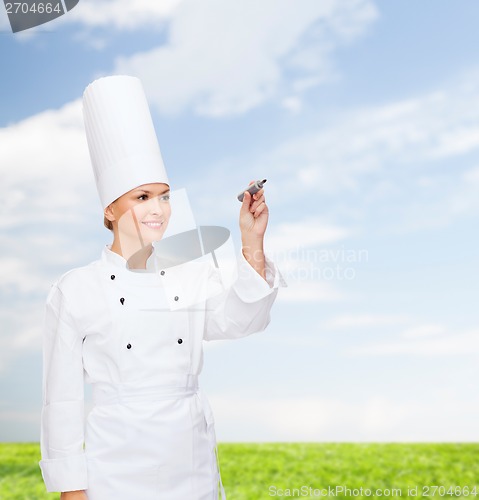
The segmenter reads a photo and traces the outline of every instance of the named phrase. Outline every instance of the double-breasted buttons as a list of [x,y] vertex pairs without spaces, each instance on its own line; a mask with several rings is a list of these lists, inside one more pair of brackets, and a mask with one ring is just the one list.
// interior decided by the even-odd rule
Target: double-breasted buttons
[[163,270],[159,273],[162,275],[166,274],[165,273],[165,271]]
[[120,303],[123,305],[125,301],[125,298],[121,297],[123,298],[120,298]]
[[177,340],[178,344],[182,344],[183,342],[184,341],[180,338]]
[[128,343],[126,347],[128,348],[126,349],[131,349],[131,347],[132,347],[130,343]]
[[176,295],[174,298],[175,301],[178,301],[179,299],[178,295],[177,297]]
[[111,275],[110,277],[112,281],[113,280],[115,279],[115,275]]

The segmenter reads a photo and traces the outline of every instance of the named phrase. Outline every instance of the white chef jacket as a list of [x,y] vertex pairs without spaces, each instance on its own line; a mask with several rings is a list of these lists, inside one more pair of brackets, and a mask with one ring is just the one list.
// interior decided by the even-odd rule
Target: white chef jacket
[[[219,287],[219,271],[210,263],[191,262],[163,269],[159,268],[154,252],[148,260],[146,270],[130,270],[125,259],[105,244],[100,260],[64,273],[52,286],[46,302],[43,345],[43,404],[41,420],[41,459],[39,463],[48,492],[86,490],[89,500],[129,499],[208,500],[217,499],[219,474],[217,463],[214,419],[208,401],[197,385],[203,362],[202,341],[242,337],[265,329],[270,321],[270,311],[280,286],[287,286],[275,263],[266,255],[266,282],[239,251],[237,280],[227,290],[205,291],[205,287]],[[92,384],[93,408],[84,420],[84,382]]]

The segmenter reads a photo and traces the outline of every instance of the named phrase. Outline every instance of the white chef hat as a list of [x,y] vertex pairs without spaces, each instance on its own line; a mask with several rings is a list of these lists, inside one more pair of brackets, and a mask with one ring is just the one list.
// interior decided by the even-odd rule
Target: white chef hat
[[87,86],[83,95],[83,114],[87,140],[97,188],[103,209],[123,194],[143,184],[156,183],[169,183],[143,87],[139,78],[123,75],[116,75],[97,79]]

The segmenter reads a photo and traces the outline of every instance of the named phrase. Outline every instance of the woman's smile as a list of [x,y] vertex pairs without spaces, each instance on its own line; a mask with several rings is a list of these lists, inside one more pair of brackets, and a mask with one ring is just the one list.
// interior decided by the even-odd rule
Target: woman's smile
[[149,228],[154,229],[160,229],[162,226],[164,222],[165,221],[142,221],[142,225],[143,224]]

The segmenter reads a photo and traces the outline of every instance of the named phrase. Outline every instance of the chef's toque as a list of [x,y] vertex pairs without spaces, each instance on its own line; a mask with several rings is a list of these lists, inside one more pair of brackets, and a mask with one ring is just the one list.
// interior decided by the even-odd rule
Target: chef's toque
[[143,87],[139,78],[123,75],[102,77],[88,85],[83,94],[83,114],[87,140],[97,188],[103,209],[123,194],[143,184],[156,183],[169,183]]

